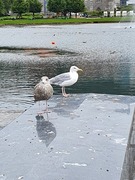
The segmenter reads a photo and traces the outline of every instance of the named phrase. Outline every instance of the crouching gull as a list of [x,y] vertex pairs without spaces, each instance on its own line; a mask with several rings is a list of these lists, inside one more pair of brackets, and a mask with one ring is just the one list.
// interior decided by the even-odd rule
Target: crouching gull
[[46,107],[45,111],[48,112],[47,104],[47,100],[48,100],[52,97],[53,93],[53,89],[51,85],[50,86],[49,78],[47,76],[43,76],[40,81],[34,88],[34,97],[35,101],[39,101],[46,100]]
[[78,73],[76,72],[80,71],[84,71],[81,69],[79,69],[79,68],[75,66],[71,66],[70,69],[70,71],[65,73],[60,74],[50,79],[50,84],[58,85],[62,87],[62,94],[64,97],[68,97],[69,95],[70,94],[66,94],[65,89],[66,86],[70,86],[76,83],[78,79]]

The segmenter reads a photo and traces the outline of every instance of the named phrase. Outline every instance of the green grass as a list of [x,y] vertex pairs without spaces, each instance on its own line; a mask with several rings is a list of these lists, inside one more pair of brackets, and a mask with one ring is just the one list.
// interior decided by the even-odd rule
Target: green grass
[[0,25],[35,25],[52,24],[72,24],[89,23],[107,23],[124,22],[129,22],[131,21],[131,17],[114,17],[98,18],[79,18],[65,19],[60,18],[56,19],[58,18],[50,19],[33,19],[33,20],[29,18],[27,19],[17,19],[13,20],[13,16],[11,19],[7,19],[1,18],[0,21]]

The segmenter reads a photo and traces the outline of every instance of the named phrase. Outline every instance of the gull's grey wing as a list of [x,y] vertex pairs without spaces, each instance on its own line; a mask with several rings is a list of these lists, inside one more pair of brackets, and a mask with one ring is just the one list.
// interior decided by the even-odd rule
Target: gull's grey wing
[[50,84],[52,84],[59,85],[65,81],[70,80],[70,73],[64,73],[59,75],[58,75],[50,79]]

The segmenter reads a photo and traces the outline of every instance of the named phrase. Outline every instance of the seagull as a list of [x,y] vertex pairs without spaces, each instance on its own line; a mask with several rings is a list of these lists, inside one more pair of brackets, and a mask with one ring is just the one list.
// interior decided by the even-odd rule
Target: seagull
[[50,82],[50,84],[58,85],[62,87],[62,94],[64,97],[68,97],[69,95],[70,94],[66,94],[65,89],[66,86],[70,86],[76,83],[78,79],[78,73],[76,72],[80,71],[84,71],[76,66],[71,66],[70,69],[70,71],[65,73],[60,74],[54,77],[49,80]]
[[47,76],[42,76],[40,81],[34,88],[34,97],[35,101],[39,101],[46,100],[46,110],[44,111],[48,112],[47,104],[47,100],[48,100],[52,97],[53,93],[53,88],[50,84],[49,79]]

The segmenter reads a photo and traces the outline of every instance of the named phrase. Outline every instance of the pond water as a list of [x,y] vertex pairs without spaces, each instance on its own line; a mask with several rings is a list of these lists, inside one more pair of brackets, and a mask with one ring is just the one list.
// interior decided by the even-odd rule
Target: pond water
[[[120,23],[116,24],[91,24],[75,25],[39,26],[17,27],[0,27],[0,87],[0,109],[27,109],[33,102],[33,87],[40,81],[41,76],[46,75],[50,78],[58,74],[69,70],[70,66],[75,65],[83,69],[83,73],[79,73],[79,79],[77,83],[67,89],[67,93],[100,93],[124,95],[135,95],[135,27],[131,24]],[[60,51],[62,55],[58,54],[48,57],[42,57],[36,54],[30,54],[20,50],[22,48],[47,48]],[[55,94],[61,94],[61,87],[54,86]],[[11,49],[9,51],[9,47],[16,48],[15,50]]]

